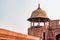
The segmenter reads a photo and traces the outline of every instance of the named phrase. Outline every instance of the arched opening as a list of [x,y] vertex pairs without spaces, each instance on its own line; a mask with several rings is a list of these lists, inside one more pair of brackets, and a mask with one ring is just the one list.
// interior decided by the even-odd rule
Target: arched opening
[[56,40],[60,40],[60,35],[59,33],[56,37]]

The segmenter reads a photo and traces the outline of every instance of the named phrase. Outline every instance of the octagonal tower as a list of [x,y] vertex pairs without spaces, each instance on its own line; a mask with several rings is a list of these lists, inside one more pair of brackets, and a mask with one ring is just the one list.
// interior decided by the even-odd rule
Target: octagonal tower
[[[28,28],[28,35],[30,35],[42,38],[43,39],[45,39],[45,34],[46,26],[46,22],[50,20],[47,15],[45,11],[40,8],[40,4],[38,4],[38,8],[37,9],[33,11],[31,17],[27,20],[31,22],[30,28]],[[44,36],[43,37],[43,35],[44,35]]]

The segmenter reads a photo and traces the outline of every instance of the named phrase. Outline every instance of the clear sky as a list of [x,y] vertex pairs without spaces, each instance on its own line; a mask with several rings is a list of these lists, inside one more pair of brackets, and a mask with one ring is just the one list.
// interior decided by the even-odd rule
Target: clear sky
[[27,30],[30,26],[28,21],[27,20],[31,15],[32,11],[36,9],[37,9],[38,5],[38,3],[40,3],[41,9],[45,10],[47,14],[50,19],[60,19],[60,0],[0,0],[0,28],[11,30],[17,32],[27,34],[27,31],[29,30]]

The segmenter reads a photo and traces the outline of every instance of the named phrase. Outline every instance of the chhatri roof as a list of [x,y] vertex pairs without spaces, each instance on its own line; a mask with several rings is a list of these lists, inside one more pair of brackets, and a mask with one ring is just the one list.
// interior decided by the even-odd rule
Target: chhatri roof
[[33,11],[31,17],[27,20],[32,22],[34,19],[34,22],[38,22],[39,19],[41,23],[42,22],[50,20],[47,15],[45,11],[40,8],[40,4],[39,4],[37,9]]
[[38,6],[38,9],[34,10],[32,13],[31,18],[40,17],[44,18],[48,18],[48,17],[45,11],[40,8],[40,3]]

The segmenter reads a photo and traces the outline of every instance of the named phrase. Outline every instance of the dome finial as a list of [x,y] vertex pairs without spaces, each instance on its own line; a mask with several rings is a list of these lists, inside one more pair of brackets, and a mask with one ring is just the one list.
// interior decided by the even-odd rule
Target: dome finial
[[40,2],[38,5],[38,9],[40,9]]

